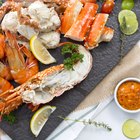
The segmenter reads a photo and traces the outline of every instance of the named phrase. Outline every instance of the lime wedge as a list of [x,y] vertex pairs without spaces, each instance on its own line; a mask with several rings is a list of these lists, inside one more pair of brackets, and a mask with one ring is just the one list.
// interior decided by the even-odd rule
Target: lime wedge
[[30,123],[30,128],[32,132],[35,136],[36,138],[38,136],[43,127],[47,121],[52,112],[57,108],[54,106],[49,106],[47,105],[43,107],[38,110],[33,116]]
[[33,54],[36,58],[38,60],[42,63],[45,64],[50,64],[56,62],[56,61],[51,55],[46,48],[37,37],[38,36],[33,36],[30,40],[30,48]]
[[136,14],[132,11],[128,10],[123,10],[119,13],[118,18],[120,25],[120,27],[122,32],[127,35],[131,35],[135,33],[138,29],[138,23]]
[[135,120],[130,119],[128,120],[124,123],[122,128],[123,134],[127,137],[132,139],[137,138],[140,136],[140,123]]
[[122,9],[124,10],[125,9],[129,10],[133,9],[135,2],[134,4],[134,0],[123,0],[122,3]]

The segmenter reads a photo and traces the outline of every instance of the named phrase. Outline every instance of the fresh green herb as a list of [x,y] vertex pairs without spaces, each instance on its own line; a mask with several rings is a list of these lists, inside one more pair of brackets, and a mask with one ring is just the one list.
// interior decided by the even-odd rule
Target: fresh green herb
[[62,49],[62,55],[67,55],[68,53],[69,57],[65,58],[64,61],[64,67],[69,70],[72,69],[73,71],[73,65],[78,62],[80,61],[81,63],[83,60],[84,55],[79,53],[78,50],[78,45],[74,44],[65,44]]
[[80,61],[81,63],[83,60],[83,54],[75,53],[74,53],[70,56],[72,57],[67,58],[64,60],[64,64],[65,68],[69,70],[72,69],[73,69],[73,66],[76,62]]
[[16,119],[15,115],[13,115],[15,114],[11,112],[9,115],[3,115],[3,117],[2,118],[6,121],[10,123],[11,125],[15,123]]
[[112,131],[112,128],[106,124],[102,122],[98,122],[90,120],[91,119],[87,120],[79,120],[75,119],[65,118],[61,116],[57,116],[60,118],[66,121],[70,121],[82,123],[85,125],[94,125],[96,127],[101,127],[107,130],[108,131]]
[[77,53],[78,49],[78,45],[72,44],[65,44],[62,49],[62,55],[64,55],[69,53],[72,54],[75,50]]

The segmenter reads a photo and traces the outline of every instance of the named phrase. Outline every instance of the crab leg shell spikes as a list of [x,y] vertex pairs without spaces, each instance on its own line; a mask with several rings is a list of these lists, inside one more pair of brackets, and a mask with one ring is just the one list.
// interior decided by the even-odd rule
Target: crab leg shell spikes
[[101,37],[106,23],[109,15],[108,14],[104,14],[98,13],[100,14],[97,14],[94,21],[89,34],[86,40],[85,46],[89,49],[93,49],[93,48],[97,47]]
[[71,28],[69,30],[65,35],[65,37],[78,41],[83,41],[85,38],[87,32],[90,28],[90,27],[92,24],[98,9],[98,5],[93,3],[86,3],[84,7],[77,18],[77,19],[73,24]]
[[76,0],[74,3],[70,4],[69,4],[64,13],[64,16],[62,16],[61,25],[61,33],[64,34],[68,31],[74,22],[77,18],[82,8],[83,4],[78,0]]

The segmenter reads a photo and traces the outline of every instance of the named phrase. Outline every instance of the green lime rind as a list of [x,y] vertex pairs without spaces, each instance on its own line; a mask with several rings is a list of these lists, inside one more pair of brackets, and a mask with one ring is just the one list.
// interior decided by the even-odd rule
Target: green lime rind
[[125,136],[129,138],[134,139],[140,137],[140,123],[138,121],[131,119],[130,119],[125,122],[124,123],[122,127],[122,131]]
[[122,10],[128,9],[126,10],[132,10],[133,9],[135,4],[134,1],[135,0],[123,0],[122,3],[121,8],[122,6]]
[[139,24],[138,23],[136,14],[132,11],[128,10],[123,10],[119,13],[118,18],[120,25],[121,31],[126,35],[131,35],[135,33],[138,29]]

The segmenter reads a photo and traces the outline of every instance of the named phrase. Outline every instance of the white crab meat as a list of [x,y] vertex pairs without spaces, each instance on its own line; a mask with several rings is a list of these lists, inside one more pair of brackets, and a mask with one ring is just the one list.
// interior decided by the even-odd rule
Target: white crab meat
[[22,92],[22,97],[23,101],[27,103],[31,103],[35,105],[42,104],[46,103],[52,100],[54,97],[59,96],[65,92],[66,91],[72,88],[86,78],[91,69],[92,65],[92,57],[89,51],[84,48],[83,46],[79,46],[79,52],[84,55],[83,62],[78,62],[78,63],[74,65],[73,70],[69,70],[63,69],[56,71],[54,73],[44,76],[39,83],[36,84],[36,83],[33,84],[29,83],[29,91],[27,88],[27,90]]
[[3,31],[4,30],[8,30],[12,32],[16,32],[17,30],[18,22],[18,18],[16,10],[15,12],[10,12],[5,15],[3,20],[2,21],[1,26]]
[[31,18],[32,19],[37,22],[39,23],[39,27],[41,31],[45,32],[49,32],[53,30],[55,30],[59,27],[61,23],[58,15],[54,9],[55,8],[48,8],[47,5],[40,1],[35,1],[35,2],[31,4],[28,8],[28,14]]
[[40,1],[36,1],[32,3],[31,3],[29,7],[25,8],[22,7],[21,10],[21,15],[25,16],[29,16],[31,18],[30,21],[38,24],[38,28],[28,25],[20,24],[19,18],[17,12],[17,11],[7,13],[3,19],[1,24],[2,28],[2,30],[8,30],[15,33],[19,33],[23,36],[29,40],[30,40],[32,36],[36,35],[41,34],[40,39],[41,37],[42,42],[47,48],[52,49],[57,47],[60,41],[60,33],[55,32],[55,31],[60,25],[61,24],[60,19],[54,8],[48,8],[47,5]]
[[1,26],[2,26],[2,30],[8,30],[15,33],[17,32],[21,34],[23,36],[29,40],[30,40],[32,36],[37,35],[38,35],[38,32],[33,28],[27,25],[21,25],[18,20],[17,11],[13,11],[15,12],[11,12],[7,13],[2,21]]
[[29,40],[35,35],[38,35],[39,31],[38,33],[36,30],[33,30],[35,29],[27,25],[18,25],[17,27],[17,31],[23,36]]
[[39,37],[41,41],[46,47],[48,49],[52,49],[58,47],[58,45],[60,41],[60,33],[53,31],[51,32],[45,33],[41,33],[39,36]]

